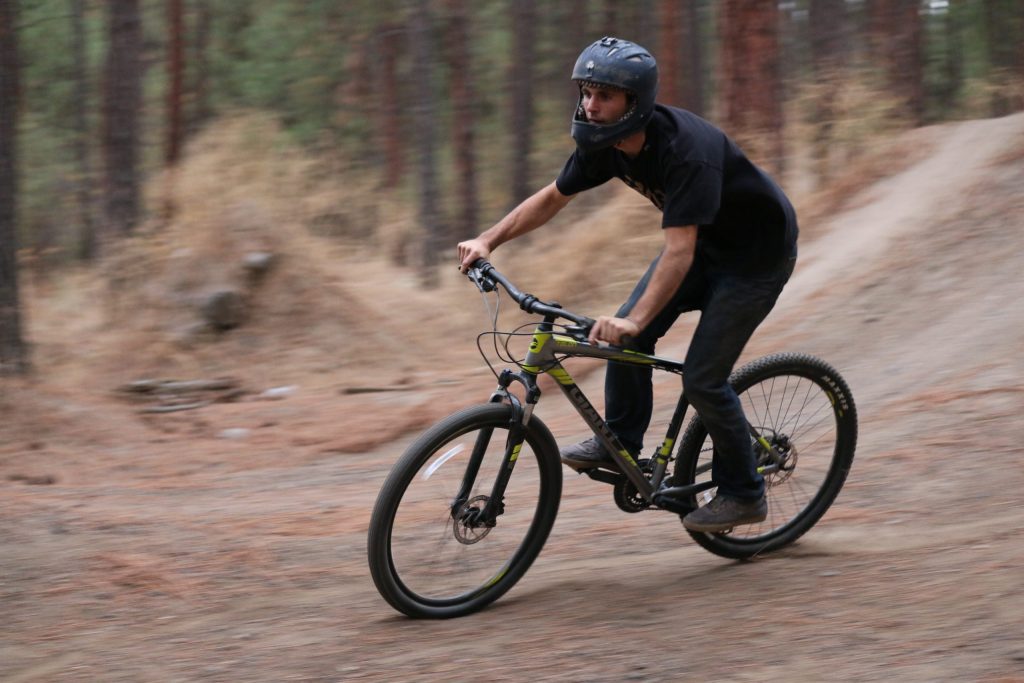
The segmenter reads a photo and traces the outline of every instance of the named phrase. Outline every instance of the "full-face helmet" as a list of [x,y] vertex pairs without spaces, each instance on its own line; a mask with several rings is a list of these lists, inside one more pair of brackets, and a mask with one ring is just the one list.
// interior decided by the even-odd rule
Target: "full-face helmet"
[[[604,37],[584,49],[577,60],[572,73],[572,79],[580,87],[581,91],[571,127],[571,135],[582,150],[594,150],[612,145],[646,126],[653,112],[658,83],[657,65],[653,56],[644,48],[632,42],[612,37]],[[593,123],[588,121],[583,106],[582,88],[586,86],[599,86],[615,88],[626,92],[630,105],[625,115],[616,122],[608,123]]]

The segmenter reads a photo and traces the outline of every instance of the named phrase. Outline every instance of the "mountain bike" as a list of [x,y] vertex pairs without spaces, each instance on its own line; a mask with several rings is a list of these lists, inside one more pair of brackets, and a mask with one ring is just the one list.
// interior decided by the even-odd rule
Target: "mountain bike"
[[[683,388],[661,445],[647,458],[634,457],[620,442],[562,364],[568,358],[582,357],[640,365],[683,376],[684,363],[622,347],[587,341],[593,320],[521,291],[489,263],[481,259],[466,273],[485,297],[495,296],[492,331],[481,333],[476,343],[499,383],[488,402],[460,410],[429,428],[407,448],[384,482],[372,513],[368,537],[368,556],[371,575],[380,593],[395,609],[411,617],[440,618],[463,616],[485,607],[508,591],[526,572],[545,544],[558,510],[563,482],[559,449],[549,429],[533,413],[541,395],[538,376],[548,374],[612,456],[615,464],[584,469],[579,472],[612,487],[615,505],[627,513],[658,510],[682,516],[713,499],[715,487],[710,475],[714,447],[697,414],[678,439],[689,405]],[[742,401],[760,473],[765,477],[768,519],[715,534],[687,531],[706,550],[729,559],[746,559],[793,544],[819,520],[836,498],[852,465],[857,437],[857,416],[853,396],[841,375],[826,362],[805,354],[782,353],[760,358],[736,370],[729,380]],[[501,289],[525,311],[542,319],[507,333],[497,331]],[[513,365],[498,372],[488,359],[480,340],[491,335],[498,356]],[[520,336],[531,337],[524,359],[513,358],[510,342]]]

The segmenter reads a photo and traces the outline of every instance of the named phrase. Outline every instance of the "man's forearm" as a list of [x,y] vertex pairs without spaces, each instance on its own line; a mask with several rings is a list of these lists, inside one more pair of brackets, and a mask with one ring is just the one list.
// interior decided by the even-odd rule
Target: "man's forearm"
[[522,202],[497,224],[480,235],[479,239],[485,242],[490,250],[504,243],[529,232],[545,224],[565,206],[571,198],[560,194],[553,184],[544,188]]
[[670,252],[666,251],[662,255],[657,264],[645,291],[626,317],[633,322],[642,330],[647,327],[671,299],[688,272],[693,261],[693,251]]
[[647,327],[671,299],[688,273],[694,259],[698,230],[696,225],[664,228],[665,246],[651,277],[647,287],[627,317],[641,330]]

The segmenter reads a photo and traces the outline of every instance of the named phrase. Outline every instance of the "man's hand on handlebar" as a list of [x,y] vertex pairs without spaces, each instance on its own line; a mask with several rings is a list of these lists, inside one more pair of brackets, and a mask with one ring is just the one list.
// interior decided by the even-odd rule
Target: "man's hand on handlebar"
[[604,342],[617,346],[621,346],[627,343],[627,338],[634,339],[640,334],[641,328],[632,320],[628,318],[620,318],[608,316],[600,316],[590,330],[589,341],[593,344]]
[[461,242],[457,246],[457,251],[460,264],[460,271],[465,274],[477,259],[488,259],[491,250],[479,237]]

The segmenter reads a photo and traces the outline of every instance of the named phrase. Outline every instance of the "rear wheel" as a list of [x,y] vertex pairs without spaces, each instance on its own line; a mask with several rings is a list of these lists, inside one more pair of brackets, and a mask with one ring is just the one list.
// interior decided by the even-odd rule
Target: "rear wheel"
[[[782,458],[776,463],[762,444],[754,443],[754,449],[765,480],[769,517],[762,523],[739,526],[725,533],[688,532],[702,547],[721,556],[739,559],[778,549],[792,543],[812,527],[831,505],[843,485],[853,460],[857,437],[857,415],[852,395],[846,383],[836,370],[822,360],[807,355],[779,354],[757,360],[736,371],[730,380],[739,397],[748,421]],[[675,485],[710,482],[713,445],[698,415],[691,421],[684,434],[674,475]],[[689,500],[694,507],[705,505],[714,497],[716,489],[709,488]]]
[[[467,408],[437,423],[408,448],[385,481],[372,514],[368,542],[370,572],[381,595],[395,608],[412,617],[442,618],[460,616],[478,610],[500,597],[519,580],[540,552],[554,523],[561,494],[561,468],[556,443],[545,425],[535,417],[530,420],[502,500],[490,506],[499,513],[488,520],[481,516],[491,499],[493,485],[504,460],[513,412],[510,405],[494,403]],[[471,462],[479,463],[474,477]],[[471,486],[463,487],[468,475]],[[467,494],[457,500],[464,487]]]

